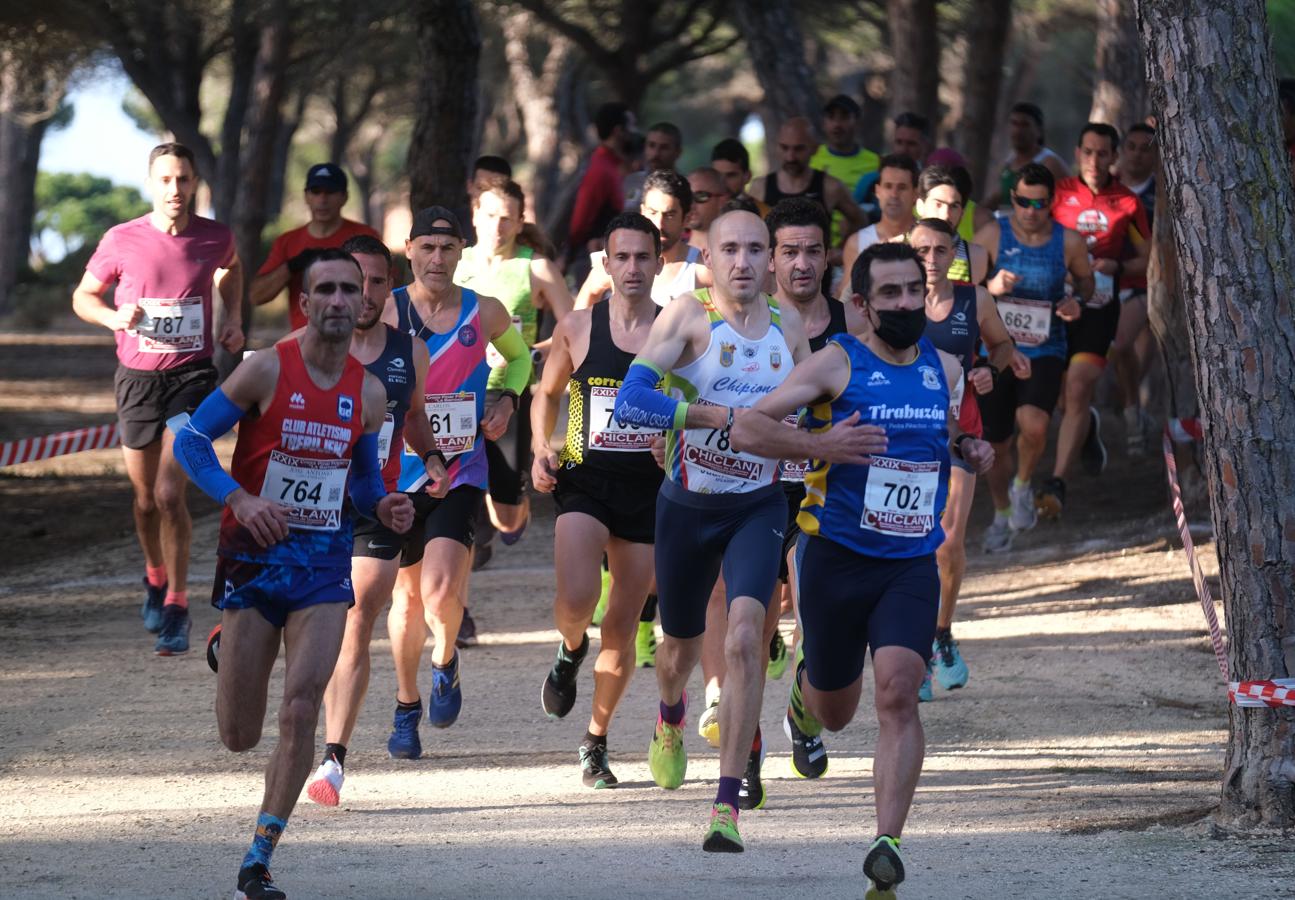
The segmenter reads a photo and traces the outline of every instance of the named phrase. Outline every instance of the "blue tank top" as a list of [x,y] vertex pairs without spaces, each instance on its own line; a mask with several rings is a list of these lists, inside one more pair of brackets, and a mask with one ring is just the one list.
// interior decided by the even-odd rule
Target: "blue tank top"
[[383,324],[387,337],[384,348],[379,356],[364,367],[381,381],[386,391],[387,399],[383,425],[379,435],[379,460],[382,465],[382,476],[388,491],[396,490],[401,466],[399,458],[402,445],[404,424],[416,378],[412,365],[412,335]]
[[[1036,247],[1027,246],[1018,241],[1008,220],[1001,220],[999,245],[995,261],[995,272],[1004,268],[1019,277],[1010,297],[999,298],[1000,312],[1004,312],[1004,321],[1022,353],[1029,358],[1066,357],[1067,345],[1064,324],[1055,314],[1055,308],[1065,297],[1065,280],[1067,273],[1064,251],[1065,227],[1054,222],[1051,238],[1046,244]],[[1032,345],[1023,339],[1009,310],[1013,296],[1028,301],[1044,301],[1050,305],[1052,312],[1047,338],[1040,343]]]
[[962,364],[965,374],[969,373],[974,363],[980,338],[975,287],[967,285],[955,285],[952,305],[949,313],[944,319],[937,321],[928,317],[924,334],[937,348],[957,357]]
[[812,459],[805,480],[806,495],[796,522],[806,534],[825,538],[868,557],[911,558],[933,554],[945,537],[939,520],[946,501],[950,463],[947,424],[950,395],[939,353],[933,343],[924,337],[919,342],[917,359],[903,366],[884,361],[853,335],[842,334],[832,338],[849,356],[851,378],[838,398],[809,407],[808,424],[812,431],[824,431],[858,410],[861,424],[881,425],[886,430],[889,446],[884,456],[874,456],[871,466],[834,464]]

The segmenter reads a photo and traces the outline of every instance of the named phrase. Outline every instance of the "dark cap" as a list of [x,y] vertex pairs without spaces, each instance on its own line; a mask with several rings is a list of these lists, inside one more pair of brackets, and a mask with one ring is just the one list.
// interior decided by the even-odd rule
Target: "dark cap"
[[823,109],[824,114],[834,111],[840,111],[853,116],[858,117],[861,113],[861,109],[854,99],[845,94],[838,94],[827,101]]
[[[458,218],[451,210],[442,206],[432,206],[420,210],[414,217],[409,236],[410,241],[419,236],[432,235],[449,235],[464,240],[463,231]],[[439,221],[445,221],[448,225],[435,225]]]
[[331,192],[343,192],[347,190],[347,177],[341,167],[334,163],[323,163],[312,166],[308,171],[305,190],[320,189]]

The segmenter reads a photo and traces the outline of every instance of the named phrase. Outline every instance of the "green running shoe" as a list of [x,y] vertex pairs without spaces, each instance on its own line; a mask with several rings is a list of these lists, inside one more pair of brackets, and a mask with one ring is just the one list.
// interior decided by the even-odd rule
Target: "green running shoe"
[[780,631],[776,631],[771,641],[769,651],[769,660],[767,666],[767,677],[774,680],[781,679],[788,666],[788,654],[786,645]]
[[602,569],[601,574],[601,592],[591,620],[591,624],[596,627],[601,625],[606,613],[608,605],[611,586],[611,573],[606,569]]
[[707,852],[740,853],[745,849],[737,825],[737,811],[727,803],[716,803],[713,807],[711,817],[703,844],[703,850]]
[[904,867],[899,852],[899,840],[887,835],[881,835],[873,843],[863,865],[864,876],[869,879],[869,885],[865,895],[865,900],[894,900],[898,896],[893,889],[905,879]]
[[656,643],[654,623],[639,621],[635,643],[636,657],[636,667],[655,667]]
[[651,773],[656,784],[661,787],[672,790],[681,786],[685,776],[687,765],[687,757],[683,739],[683,725],[668,725],[659,716],[657,724],[649,749],[648,758]]

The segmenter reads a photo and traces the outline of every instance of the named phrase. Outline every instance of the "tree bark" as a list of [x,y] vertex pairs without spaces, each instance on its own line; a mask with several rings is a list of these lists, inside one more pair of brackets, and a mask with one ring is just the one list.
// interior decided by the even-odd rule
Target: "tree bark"
[[936,0],[887,0],[887,13],[894,63],[889,90],[891,117],[903,112],[915,112],[927,118],[933,125],[939,122],[940,49]]
[[[813,73],[804,55],[804,41],[798,17],[790,0],[767,0],[761,3],[736,3],[734,12],[764,96],[761,112],[767,126],[771,125],[774,130],[767,132],[772,136],[783,121],[798,116],[809,118],[817,130],[820,126],[822,101],[816,87]],[[774,142],[770,140],[765,143],[771,148]]]
[[[1291,304],[1295,283],[1288,250],[1295,242],[1295,193],[1278,123],[1274,72],[1263,0],[1138,0],[1138,16],[1153,107],[1157,110],[1167,191],[1204,427],[1205,466],[1209,480],[1233,680],[1261,680],[1290,677],[1295,666],[1295,498],[1295,457],[1289,439],[1295,431],[1295,324]],[[1219,818],[1227,825],[1295,827],[1295,708],[1232,708]]]
[[410,179],[410,202],[414,211],[435,204],[457,209],[467,205],[466,182],[476,151],[478,120],[478,86],[481,39],[477,20],[471,0],[426,0],[416,10],[416,30],[423,67],[416,102],[416,116],[406,161]]
[[1012,19],[1012,0],[973,0],[967,19],[967,52],[963,78],[963,104],[957,130],[959,147],[963,150],[974,185],[976,196],[983,196],[990,165],[990,151],[994,135],[999,126],[999,102],[1004,80],[1004,61],[1007,57]]
[[1131,125],[1144,119],[1146,106],[1146,83],[1143,71],[1141,46],[1134,6],[1127,0],[1097,0],[1096,56],[1093,100],[1089,120],[1115,125],[1123,135]]

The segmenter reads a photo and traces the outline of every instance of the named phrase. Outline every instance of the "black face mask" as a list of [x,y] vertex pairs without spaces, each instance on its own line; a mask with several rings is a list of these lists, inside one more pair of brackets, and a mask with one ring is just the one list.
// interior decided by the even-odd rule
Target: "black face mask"
[[925,305],[913,310],[873,310],[879,320],[875,330],[877,337],[896,350],[905,350],[916,344],[923,334],[927,323]]

